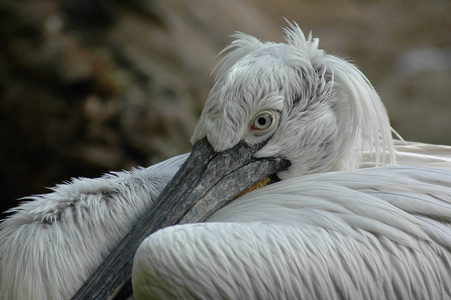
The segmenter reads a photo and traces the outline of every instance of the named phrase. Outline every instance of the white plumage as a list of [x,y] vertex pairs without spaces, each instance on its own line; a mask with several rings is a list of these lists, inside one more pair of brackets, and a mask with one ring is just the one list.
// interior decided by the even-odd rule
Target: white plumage
[[[291,162],[290,168],[277,174],[283,180],[242,196],[213,214],[206,223],[177,225],[163,229],[149,236],[141,245],[135,258],[133,273],[133,287],[136,298],[231,299],[451,299],[451,147],[397,141],[393,142],[386,112],[375,91],[360,71],[347,62],[318,49],[318,40],[305,37],[297,25],[290,24],[285,44],[263,43],[248,35],[238,34],[221,63],[216,80],[192,139],[193,144],[206,137],[216,151],[226,150],[243,140],[250,144],[267,143],[255,153],[255,157],[281,157]],[[77,179],[67,184],[57,186],[50,194],[33,197],[13,210],[13,214],[0,224],[0,299],[69,299],[155,199],[188,155],[183,155],[148,168],[110,174],[98,179]],[[262,131],[249,126],[261,112],[271,115],[271,126]]]
[[[409,158],[413,150],[433,149],[446,153],[448,157],[436,156],[433,161],[448,169],[405,166],[373,168],[308,175],[281,181],[243,196],[221,209],[208,220],[212,223],[173,226],[159,231],[143,242],[135,258],[134,279],[134,290],[136,299],[145,299],[154,294],[156,298],[209,299],[447,299],[451,297],[451,227],[451,173],[449,165],[450,147],[421,144],[409,149],[408,158],[411,164],[429,164],[429,158],[414,162]],[[403,153],[398,151],[398,157],[404,160]],[[409,146],[401,146],[402,151]]]
[[52,193],[27,198],[30,200],[13,209],[14,214],[0,223],[0,299],[69,299],[112,249],[130,229],[132,225],[173,176],[186,156],[179,156],[145,169],[136,169],[129,172],[117,172],[95,179],[75,179],[66,184],[55,186]]

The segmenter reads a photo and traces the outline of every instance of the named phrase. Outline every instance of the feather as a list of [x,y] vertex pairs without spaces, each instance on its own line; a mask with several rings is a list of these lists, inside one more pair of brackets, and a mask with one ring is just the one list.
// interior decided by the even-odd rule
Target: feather
[[140,247],[135,259],[134,277],[135,297],[139,300],[141,295],[155,295],[159,298],[208,299],[298,299],[302,298],[323,299],[442,299],[451,297],[451,287],[445,283],[451,281],[451,171],[409,167],[383,167],[360,170],[309,175],[279,182],[249,193],[229,204],[210,218],[208,223],[176,226],[163,229],[147,238]]
[[53,188],[52,193],[30,197],[19,206],[9,211],[11,215],[0,223],[0,299],[68,299],[128,231],[137,219],[151,204],[187,157],[184,154],[148,168],[141,168],[126,172],[115,172],[96,179],[79,178]]

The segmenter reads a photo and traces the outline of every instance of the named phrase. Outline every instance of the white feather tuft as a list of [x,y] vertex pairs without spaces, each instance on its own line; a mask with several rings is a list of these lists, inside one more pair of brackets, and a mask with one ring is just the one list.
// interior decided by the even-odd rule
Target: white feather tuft
[[218,55],[226,54],[224,56],[217,65],[212,71],[213,74],[217,70],[217,75],[215,80],[219,80],[226,72],[232,66],[242,57],[258,48],[262,44],[257,38],[247,34],[241,32],[237,32],[230,36],[235,39],[232,43],[223,49]]

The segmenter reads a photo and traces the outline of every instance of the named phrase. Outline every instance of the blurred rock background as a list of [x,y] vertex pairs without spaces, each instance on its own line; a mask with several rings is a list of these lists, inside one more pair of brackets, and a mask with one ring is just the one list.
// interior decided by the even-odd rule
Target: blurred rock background
[[0,212],[16,204],[15,199],[32,194],[47,192],[46,188],[78,176],[96,177],[110,170],[119,170],[148,165],[190,150],[189,139],[213,81],[210,72],[219,59],[215,55],[232,40],[228,36],[238,30],[255,35],[263,40],[283,41],[281,28],[285,23],[282,17],[297,21],[305,32],[311,31],[321,40],[320,46],[330,53],[351,59],[369,78],[385,102],[394,127],[405,139],[451,145],[451,0],[340,0],[336,1],[290,0],[194,0],[188,1],[164,0],[2,0],[0,4],[0,192]]

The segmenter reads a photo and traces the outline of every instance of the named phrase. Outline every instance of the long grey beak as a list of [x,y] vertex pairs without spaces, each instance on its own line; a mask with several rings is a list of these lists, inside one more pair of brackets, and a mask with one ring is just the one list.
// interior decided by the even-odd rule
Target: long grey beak
[[202,222],[238,195],[263,179],[288,168],[290,164],[287,160],[279,158],[271,158],[257,159],[253,156],[264,144],[250,145],[242,141],[232,148],[222,152],[215,152],[210,144],[205,139],[196,143],[191,154],[176,174],[150,208],[84,284],[72,299],[113,299],[117,297],[127,297],[131,292],[131,286],[130,282],[133,259],[139,245],[146,237],[159,229],[179,223]]

